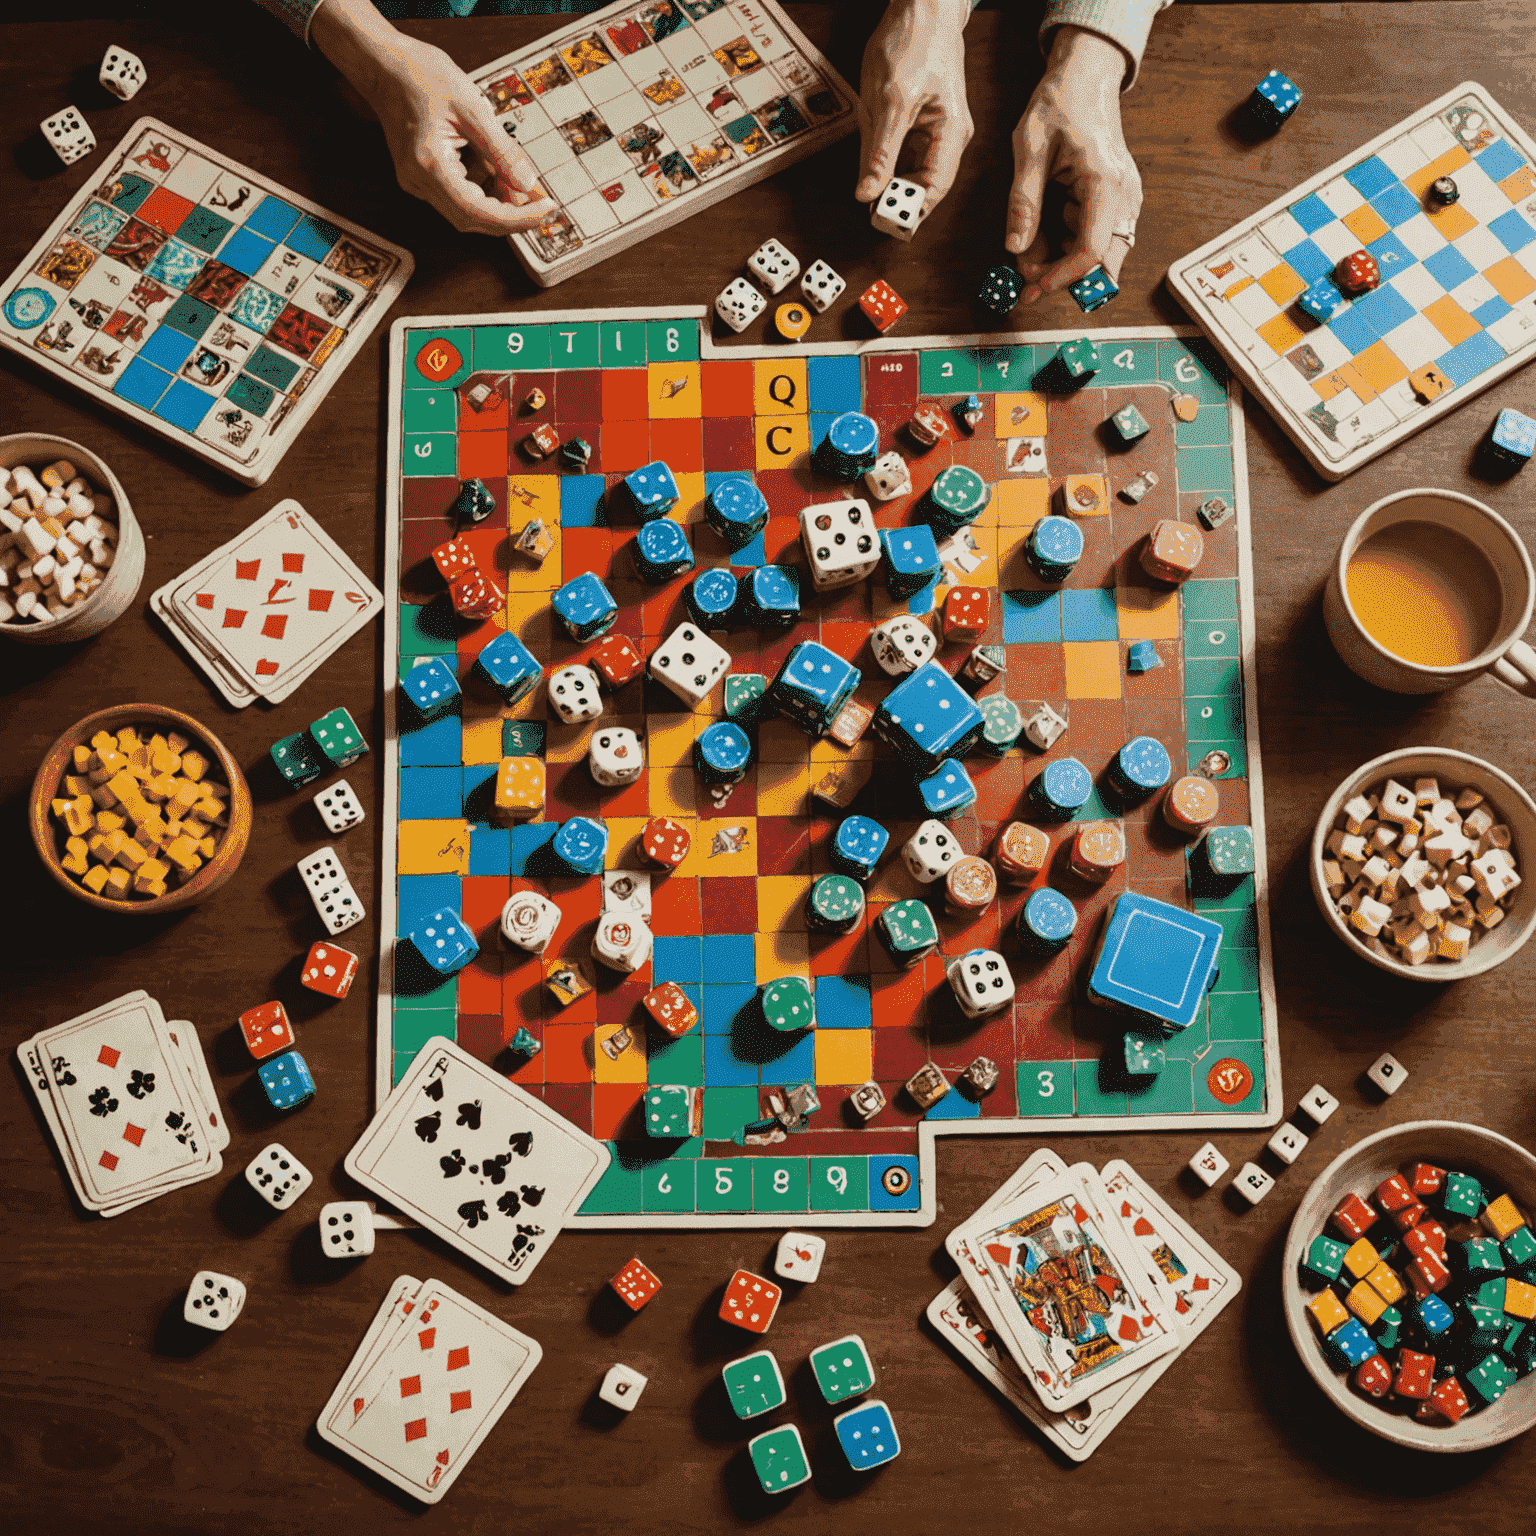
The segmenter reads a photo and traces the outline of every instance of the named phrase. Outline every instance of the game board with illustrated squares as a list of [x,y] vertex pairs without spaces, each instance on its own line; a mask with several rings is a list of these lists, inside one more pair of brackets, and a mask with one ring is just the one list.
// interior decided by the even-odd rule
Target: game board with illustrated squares
[[[1322,475],[1340,479],[1536,357],[1536,145],[1481,85],[1466,82],[1170,267],[1168,280],[1176,295]],[[1294,301],[1362,248],[1376,258],[1381,285],[1347,302],[1326,325],[1315,322]],[[1429,191],[1444,176],[1455,181],[1456,201],[1440,205]]]
[[[1281,1104],[1269,946],[1254,682],[1250,559],[1240,392],[1193,329],[1098,330],[1103,371],[1071,397],[1035,391],[1034,376],[1067,337],[886,338],[793,351],[714,345],[704,309],[402,319],[392,331],[386,673],[401,676],[426,657],[444,657],[463,685],[462,710],[424,724],[389,690],[377,1089],[381,1098],[431,1036],[447,1035],[616,1148],[613,1165],[579,1217],[585,1225],[836,1224],[932,1222],[936,1134],[1229,1127],[1273,1123]],[[944,915],[939,886],[917,886],[897,853],[920,819],[910,781],[869,732],[851,749],[769,717],[756,729],[756,760],[736,788],[711,792],[691,765],[694,737],[723,711],[720,685],[695,712],[643,677],[608,695],[599,722],[567,727],[548,712],[543,686],[509,708],[480,683],[473,658],[505,625],[550,669],[589,653],[552,620],[551,593],[578,572],[597,571],[620,605],[615,629],[647,654],[683,619],[686,577],[650,587],[635,575],[632,518],[606,513],[621,476],[658,458],[672,466],[698,566],[800,565],[803,619],[785,633],[734,625],[720,637],[739,672],[772,676],[797,641],[817,638],[863,671],[856,697],[872,707],[892,685],[869,653],[870,624],[904,609],[930,614],[955,581],[993,590],[988,642],[1006,647],[1007,671],[986,689],[1051,702],[1069,728],[1051,752],[968,757],[980,802],[953,825],[966,850],[988,852],[1044,762],[1071,752],[1098,774],[1129,736],[1155,734],[1184,771],[1214,779],[1222,823],[1254,827],[1258,871],[1218,893],[1202,892],[1155,802],[1127,813],[1128,863],[1103,890],[1053,869],[1082,914],[1076,939],[1045,964],[1022,959],[1011,930],[1028,889],[1013,887],[971,923]],[[942,582],[898,604],[879,577],[823,596],[813,593],[799,541],[799,510],[850,490],[812,470],[809,454],[837,413],[862,408],[911,463],[913,495],[877,506],[881,527],[915,521],[923,491],[949,463],[971,464],[994,488],[988,508],[954,547]],[[1106,902],[1128,886],[1215,918],[1225,931],[1216,985],[1152,1085],[1128,1083],[1112,1064],[1126,1021],[1087,1004],[1082,981]],[[876,760],[854,808],[888,827],[892,845],[869,885],[866,921],[849,937],[808,932],[804,903],[842,813],[811,798],[813,780],[851,755]],[[547,844],[573,815],[602,816],[611,834],[608,878],[630,877],[656,936],[652,962],[626,978],[590,958],[605,884],[550,875]],[[431,554],[456,528],[449,506],[466,478],[483,480],[497,510],[461,535],[508,596],[505,614],[478,624],[456,618]],[[1063,589],[1047,588],[1026,569],[1023,542],[1068,473],[1099,486],[1106,514],[1082,521],[1088,550]],[[479,956],[450,981],[397,987],[389,942],[451,905],[480,942]],[[1151,586],[1134,553],[1158,518],[1190,519],[1214,495],[1237,515],[1205,536],[1204,562],[1180,591]],[[980,945],[1008,954],[1019,994],[1007,1013],[973,1024],[956,1010],[943,961]],[[891,962],[870,924],[888,902],[927,895],[942,933],[942,952],[907,971]],[[766,530],[731,554],[701,516],[706,491],[729,474],[751,476],[770,505]],[[499,760],[527,753],[545,758],[548,802],[540,820],[498,827],[488,813]],[[496,925],[510,893],[530,886],[553,896],[564,916],[543,962],[503,943]],[[648,768],[638,783],[601,791],[585,761],[594,727],[622,723],[643,736]],[[647,1083],[700,1088],[703,1134],[683,1142],[648,1139],[639,1108]],[[798,1036],[768,1030],[755,999],[761,983],[792,973],[814,978],[818,1027]],[[902,1087],[930,1059],[952,1079],[978,1055],[1001,1067],[999,1086],[978,1102],[954,1088],[924,1117]],[[952,405],[974,390],[983,403],[981,423],[920,454],[902,431],[920,400]],[[810,1082],[822,1107],[776,1145],[746,1145],[743,1130],[768,1114],[770,1095]],[[692,848],[675,872],[645,871],[636,838],[652,813],[685,821]],[[701,1024],[676,1040],[644,1022],[642,994],[674,980],[701,1010]],[[593,446],[586,473],[528,456],[522,442],[540,424]],[[545,986],[545,965],[585,966],[594,989],[563,1007]],[[1106,418],[1134,402],[1152,430],[1129,450],[1113,449]],[[512,540],[535,517],[556,540],[542,564],[515,554]],[[880,1083],[888,1104],[864,1127],[844,1103],[868,1079]],[[1162,665],[1134,675],[1126,652],[1148,640]],[[507,1050],[520,1029],[542,1042],[532,1058]],[[944,645],[937,658],[954,670],[969,646]],[[1118,492],[1157,476],[1138,505]],[[1111,814],[1097,789],[1082,816]],[[1072,827],[1051,832],[1059,855]]]
[[537,230],[509,238],[528,274],[543,286],[553,285],[805,157],[856,128],[856,94],[772,0],[621,0],[473,73],[506,130],[526,150],[558,208]]
[[0,290],[0,343],[251,486],[263,483],[402,289],[414,266],[410,254],[153,118],[141,118],[109,155],[102,175],[77,194]]

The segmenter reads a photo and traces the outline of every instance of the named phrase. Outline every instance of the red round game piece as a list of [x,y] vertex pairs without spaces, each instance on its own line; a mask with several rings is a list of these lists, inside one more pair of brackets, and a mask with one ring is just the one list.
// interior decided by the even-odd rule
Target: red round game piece
[[1125,838],[1120,824],[1110,821],[1082,824],[1073,840],[1069,861],[1073,873],[1093,883],[1102,883],[1108,880],[1125,861]]
[[999,836],[996,848],[996,865],[1006,878],[1018,882],[1027,882],[1044,869],[1049,858],[1050,844],[1048,836],[1042,831],[1023,822],[1016,821],[1007,825]]
[[1346,294],[1357,295],[1376,289],[1380,282],[1380,271],[1376,260],[1366,250],[1359,250],[1346,257],[1337,267],[1337,280],[1340,287]]

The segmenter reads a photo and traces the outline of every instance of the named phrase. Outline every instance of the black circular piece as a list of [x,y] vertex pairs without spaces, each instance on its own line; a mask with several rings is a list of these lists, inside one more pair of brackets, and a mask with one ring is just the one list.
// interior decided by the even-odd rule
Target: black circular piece
[[1439,206],[1448,206],[1455,203],[1459,198],[1459,190],[1454,180],[1447,175],[1434,180],[1429,187],[1429,197],[1431,202]]

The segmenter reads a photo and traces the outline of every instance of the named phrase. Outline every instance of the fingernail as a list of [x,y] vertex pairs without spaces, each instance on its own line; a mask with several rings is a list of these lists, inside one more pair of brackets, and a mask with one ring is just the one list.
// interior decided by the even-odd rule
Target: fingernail
[[1026,305],[1030,305],[1036,302],[1040,298],[1042,291],[1040,287],[1032,285],[1026,288],[1022,298],[1022,303]]

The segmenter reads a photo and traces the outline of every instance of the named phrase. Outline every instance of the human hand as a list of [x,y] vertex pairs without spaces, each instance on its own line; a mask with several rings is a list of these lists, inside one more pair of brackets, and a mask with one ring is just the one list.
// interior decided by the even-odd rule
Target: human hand
[[[1018,269],[1028,283],[1021,301],[1027,305],[1078,280],[1100,264],[1115,283],[1131,246],[1124,233],[1132,230],[1142,204],[1142,180],[1124,139],[1119,102],[1126,66],[1126,54],[1107,39],[1071,26],[1062,26],[1056,34],[1046,71],[1014,133],[1015,178],[1007,212],[1006,249],[1019,257]],[[1055,262],[1047,262],[1041,215],[1047,183],[1055,179],[1069,188],[1064,218],[1074,238],[1070,248]]]
[[[488,101],[444,51],[396,32],[366,0],[326,0],[313,18],[310,37],[379,118],[402,189],[434,206],[458,231],[502,236],[535,226],[556,208],[539,182],[536,166],[504,131]],[[467,147],[494,180],[499,196],[493,197],[472,177],[460,153]]]
[[866,46],[861,70],[860,171],[855,196],[859,202],[873,203],[897,168],[926,189],[924,216],[930,213],[953,185],[962,154],[974,131],[965,93],[963,28],[970,15],[969,0],[892,0]]

